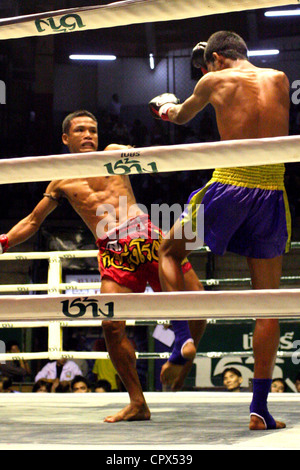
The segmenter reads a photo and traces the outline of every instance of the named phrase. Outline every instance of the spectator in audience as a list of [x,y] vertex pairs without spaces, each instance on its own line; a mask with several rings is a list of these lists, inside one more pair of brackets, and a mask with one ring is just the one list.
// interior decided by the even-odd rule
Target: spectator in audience
[[91,387],[87,379],[81,375],[80,377],[80,375],[75,377],[74,378],[71,383],[71,391],[74,393],[90,393],[91,391]]
[[70,383],[74,378],[74,377],[78,375],[82,376],[82,373],[79,367],[72,361],[65,359],[59,359],[59,360],[52,362],[47,363],[42,369],[35,377],[35,382],[40,381],[38,380],[43,379],[47,382],[52,384],[51,392],[69,392]]
[[241,390],[241,385],[243,381],[242,375],[239,370],[233,367],[229,367],[224,370],[222,375],[223,383],[227,390],[227,391],[234,392],[240,392]]
[[39,379],[34,385],[32,389],[32,393],[50,393],[51,389],[51,384],[42,379]]
[[[96,381],[102,380],[106,380],[110,383],[112,391],[122,390],[122,385],[116,370],[113,365],[111,360],[109,358],[105,359],[96,359],[94,365],[92,372],[93,372]],[[96,351],[107,351],[105,344],[105,341],[101,338],[96,341],[93,349]]]
[[[27,361],[20,358],[12,361],[7,360],[4,364],[0,364],[0,372],[7,377],[11,378],[12,382],[22,382],[26,376],[31,375],[31,370],[29,365]],[[7,342],[7,353],[14,354],[18,357],[20,354],[20,348],[18,342],[14,340]]]
[[169,139],[167,134],[165,130],[165,126],[163,126],[161,121],[155,119],[150,130],[150,145],[153,146],[167,145],[169,143]]
[[286,386],[285,381],[281,378],[276,378],[272,380],[271,389],[271,393],[284,393],[286,390]]
[[[84,351],[86,346],[83,338],[79,335],[78,337],[74,338],[72,337],[67,341],[65,349],[67,351]],[[89,364],[87,360],[83,359],[81,359],[73,358],[72,361],[78,366],[82,373],[81,375],[87,378],[88,378],[89,372]]]
[[108,393],[112,391],[111,388],[111,383],[106,380],[100,380],[95,384],[94,388],[94,392],[97,393]]
[[52,382],[51,389],[51,393],[71,393],[71,381],[69,380],[61,381],[57,378]]
[[115,92],[112,96],[111,101],[109,107],[109,114],[112,122],[114,123],[119,119],[121,111],[121,104],[119,99],[119,95],[116,93]]
[[140,119],[135,119],[133,123],[132,127],[130,131],[131,141],[131,145],[135,147],[143,147],[146,145],[146,141],[148,133],[148,130],[146,126],[142,123]]
[[2,376],[0,379],[0,385],[1,385],[0,389],[2,392],[3,393],[21,393],[18,391],[14,390],[13,386],[12,379],[8,377]]
[[8,377],[4,376],[0,376],[0,393],[13,393],[12,386],[12,380]]
[[128,145],[130,144],[130,140],[129,133],[127,125],[123,122],[121,118],[118,118],[118,119],[114,125],[112,131],[112,135],[113,141],[118,142],[118,144],[124,145]]
[[295,385],[297,392],[300,392],[300,373],[298,373],[295,380]]

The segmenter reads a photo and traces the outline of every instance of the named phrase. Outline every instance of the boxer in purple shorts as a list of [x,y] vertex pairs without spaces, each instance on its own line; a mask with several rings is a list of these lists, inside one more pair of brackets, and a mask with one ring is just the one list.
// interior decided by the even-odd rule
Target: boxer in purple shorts
[[197,208],[202,203],[204,207],[204,241],[215,254],[222,255],[227,251],[251,258],[274,258],[289,251],[290,241],[290,216],[286,192],[283,185],[284,165],[269,165],[271,166],[253,167],[247,167],[248,179],[247,184],[251,185],[250,180],[259,187],[241,186],[244,170],[240,168],[216,170],[212,178],[204,188],[193,192],[190,196],[187,204],[189,209],[182,215],[182,224],[187,223],[194,212],[192,208]]
[[[278,289],[280,285],[283,254],[289,250],[291,228],[290,213],[284,185],[284,164],[252,167],[216,169],[212,178],[205,187],[192,193],[185,212],[172,228],[159,250],[160,282],[164,291],[184,291],[183,277],[180,271],[180,261],[190,253],[190,240],[186,235],[186,228],[195,226],[200,219],[199,203],[204,205],[204,240],[215,254],[221,254],[230,251],[246,257],[254,289]],[[193,50],[193,65],[202,70],[203,75],[196,85],[192,94],[181,104],[176,96],[166,93],[150,101],[149,106],[153,116],[179,125],[187,123],[210,103],[214,108],[221,140],[254,139],[289,135],[289,110],[290,104],[289,83],[285,73],[276,70],[256,67],[249,62],[247,46],[242,38],[233,32],[219,31],[211,36],[207,43],[200,42]],[[250,408],[249,430],[279,429],[285,427],[284,423],[274,419],[268,411],[267,402],[280,336],[278,319],[257,319],[253,337],[254,369],[253,396]]]

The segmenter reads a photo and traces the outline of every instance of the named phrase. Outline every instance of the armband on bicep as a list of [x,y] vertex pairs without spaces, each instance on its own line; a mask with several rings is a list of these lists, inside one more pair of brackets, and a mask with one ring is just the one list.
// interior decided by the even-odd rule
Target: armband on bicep
[[44,197],[48,197],[51,200],[57,203],[57,204],[61,204],[62,202],[62,198],[57,198],[51,195],[52,194],[44,193],[43,195]]

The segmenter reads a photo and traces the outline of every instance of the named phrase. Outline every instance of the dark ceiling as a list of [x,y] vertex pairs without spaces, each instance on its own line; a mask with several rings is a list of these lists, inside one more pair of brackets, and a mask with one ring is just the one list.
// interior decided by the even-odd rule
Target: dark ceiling
[[[201,40],[205,40],[214,32],[222,29],[233,30],[242,35],[250,47],[255,47],[260,40],[270,38],[298,36],[300,18],[277,19],[264,17],[264,10],[256,10],[203,17],[177,21],[142,24],[80,32],[55,36],[55,54],[57,62],[67,62],[70,53],[112,53],[118,56],[131,57],[144,57],[153,51],[159,56],[164,56],[167,52],[178,49],[191,48]],[[31,14],[68,8],[109,4],[115,1],[87,0],[25,0],[0,0],[0,17],[6,17]]]

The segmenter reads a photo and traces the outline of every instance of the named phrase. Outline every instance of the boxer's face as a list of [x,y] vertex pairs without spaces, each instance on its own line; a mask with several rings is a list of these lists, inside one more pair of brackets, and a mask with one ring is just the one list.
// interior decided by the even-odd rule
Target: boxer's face
[[87,116],[80,116],[72,119],[70,128],[68,133],[63,134],[62,139],[64,144],[67,145],[71,153],[76,153],[97,151],[98,147],[98,136],[97,123],[91,118]]

